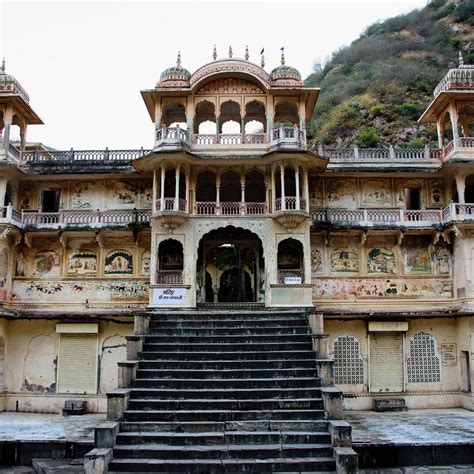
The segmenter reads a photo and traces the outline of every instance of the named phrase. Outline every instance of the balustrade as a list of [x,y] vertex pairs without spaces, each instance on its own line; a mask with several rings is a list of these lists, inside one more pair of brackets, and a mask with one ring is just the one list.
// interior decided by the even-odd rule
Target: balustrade
[[252,215],[250,216],[266,215],[267,211],[267,206],[265,202],[218,202],[195,202],[195,215],[205,215],[209,216],[222,215],[227,216]]
[[297,207],[297,198],[293,196],[286,196],[285,199],[285,209],[282,208],[282,198],[275,198],[275,212],[284,211],[292,211],[297,210],[306,211],[306,200],[303,198],[299,198],[299,210]]
[[186,212],[187,200],[185,199],[179,198],[177,208],[175,209],[175,197],[170,198],[166,196],[163,201],[163,207],[161,199],[156,200],[156,211],[175,211]]
[[434,97],[436,98],[440,93],[444,91],[455,90],[470,90],[474,89],[474,68],[465,67],[463,68],[451,69],[444,77],[437,86],[434,91]]
[[9,143],[8,149],[9,153],[17,159],[20,159],[21,153],[21,151],[16,147],[13,144]]
[[174,285],[183,283],[183,272],[180,270],[158,270],[157,273],[157,279],[156,283],[159,284]]

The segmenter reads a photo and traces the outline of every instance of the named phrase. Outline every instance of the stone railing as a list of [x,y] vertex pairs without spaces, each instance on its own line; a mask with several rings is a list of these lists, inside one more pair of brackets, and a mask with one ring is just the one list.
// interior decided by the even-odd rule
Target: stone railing
[[187,147],[188,137],[187,131],[183,130],[178,126],[174,127],[164,127],[156,130],[155,148],[168,147],[175,147],[180,148]]
[[117,161],[130,162],[143,156],[149,152],[149,150],[140,149],[138,150],[110,150],[106,148],[105,150],[76,150],[72,149],[64,151],[50,150],[42,150],[22,152],[21,155],[22,162],[29,163],[45,162],[49,163],[54,162],[94,162]]
[[118,225],[139,224],[144,224],[150,222],[151,215],[151,211],[147,209],[115,210],[62,210],[58,212],[17,211],[10,206],[5,207],[0,207],[0,223],[5,223],[12,224],[20,228],[33,226],[38,227],[64,227],[69,226],[92,227],[102,227]]
[[183,284],[183,272],[180,270],[159,270],[156,274],[156,284],[166,284],[168,285],[173,284]]
[[275,198],[275,207],[274,212],[286,211],[306,211],[306,200],[303,198],[299,198],[299,204],[298,202],[298,198],[293,196],[288,196],[284,198],[285,206],[283,206],[282,198]]
[[454,222],[474,220],[474,204],[464,204],[452,203],[448,207],[438,210],[415,210],[393,209],[360,209],[350,210],[346,209],[316,208],[312,208],[310,211],[311,220],[316,224],[329,223],[336,225],[369,227],[374,226],[427,227],[436,226],[442,224],[448,224]]
[[156,200],[156,211],[159,212],[167,211],[171,212],[173,211],[186,212],[187,208],[187,200],[180,198],[175,206],[176,199],[174,198],[165,197],[163,200],[159,199]]
[[436,99],[442,92],[451,91],[459,91],[474,90],[474,65],[466,65],[449,71],[439,83],[435,89],[433,94]]
[[194,208],[194,214],[204,216],[258,216],[267,215],[267,204],[264,202],[196,202]]
[[214,145],[264,145],[268,142],[266,133],[245,134],[237,133],[222,133],[220,134],[195,134],[193,137],[193,145],[198,146],[207,145],[205,146]]
[[25,90],[19,83],[18,81],[11,76],[4,74],[0,74],[0,95],[7,94],[11,94],[18,95],[26,101],[24,102],[29,102],[30,99],[29,96]]

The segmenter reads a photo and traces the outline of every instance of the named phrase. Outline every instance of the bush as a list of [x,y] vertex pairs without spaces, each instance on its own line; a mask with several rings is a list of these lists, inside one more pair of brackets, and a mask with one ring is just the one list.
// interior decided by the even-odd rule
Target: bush
[[396,112],[403,116],[409,117],[413,117],[418,115],[419,111],[417,105],[413,103],[402,103],[402,104],[396,107]]
[[452,37],[450,40],[450,45],[455,48],[457,49],[460,45],[461,44],[461,40],[460,39],[456,37]]
[[371,107],[370,106],[369,112],[375,117],[382,115],[385,111],[386,109],[384,105],[380,104],[376,104]]
[[409,148],[424,148],[425,144],[422,139],[417,138],[411,140],[404,145],[404,147]]
[[369,128],[359,133],[356,139],[357,146],[363,148],[368,148],[375,147],[379,144],[379,139],[376,133],[376,128]]

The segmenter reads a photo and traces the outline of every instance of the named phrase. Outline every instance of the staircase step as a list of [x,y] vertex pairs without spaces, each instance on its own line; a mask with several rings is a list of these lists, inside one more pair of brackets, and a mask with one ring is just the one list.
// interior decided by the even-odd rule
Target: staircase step
[[222,350],[218,351],[159,351],[143,351],[138,354],[140,359],[145,360],[161,359],[176,360],[253,360],[296,359],[316,357],[312,350],[293,350],[292,349],[279,351],[261,351],[257,350],[251,351],[226,351]]
[[331,457],[299,457],[268,459],[257,459],[253,460],[245,459],[231,459],[227,460],[213,459],[191,459],[187,456],[183,459],[113,459],[110,464],[108,472],[174,472],[191,474],[254,473],[299,472],[335,472],[335,460]]
[[226,310],[217,312],[207,311],[203,311],[177,312],[176,313],[170,312],[157,313],[150,315],[150,323],[153,324],[164,321],[172,321],[215,320],[226,320],[263,320],[294,319],[298,319],[307,322],[307,317],[305,313],[301,311],[281,310],[277,312],[273,311],[234,311]]
[[310,357],[289,359],[269,359],[263,360],[258,358],[245,360],[225,359],[224,357],[214,360],[191,360],[169,359],[165,360],[157,358],[155,359],[144,359],[139,361],[139,369],[172,369],[197,370],[201,369],[208,370],[232,370],[265,369],[272,370],[270,369],[307,368],[315,369],[316,364],[313,352]]
[[212,343],[208,342],[198,343],[144,343],[142,352],[157,352],[161,351],[180,352],[194,351],[198,352],[233,351],[240,351],[244,352],[257,351],[289,351],[294,350],[298,351],[305,350],[312,351],[312,345],[310,338],[307,342],[278,342],[266,343],[262,342],[258,343]]
[[188,457],[196,459],[230,459],[241,458],[264,459],[269,457],[274,458],[282,458],[298,456],[313,457],[330,457],[332,454],[332,446],[328,444],[285,444],[278,443],[274,444],[246,445],[202,445],[176,446],[153,444],[117,445],[114,449],[114,458],[142,459],[145,458],[155,459],[166,458],[178,458]]
[[248,421],[252,420],[259,421],[266,420],[270,421],[281,420],[290,421],[323,420],[325,414],[322,408],[314,409],[286,408],[267,409],[262,407],[261,409],[247,409],[243,408],[235,409],[182,409],[166,410],[168,409],[155,410],[129,409],[124,412],[123,419],[125,421],[179,422],[184,421],[190,422],[203,421],[207,422],[214,421],[228,422],[237,421]]
[[203,335],[212,336],[230,336],[234,335],[239,336],[245,335],[256,336],[269,334],[272,335],[283,335],[308,334],[309,331],[307,323],[304,324],[291,326],[279,326],[257,327],[250,326],[242,327],[231,327],[227,326],[223,327],[191,327],[181,326],[178,328],[165,328],[161,327],[155,328],[155,336],[151,335],[145,337],[176,336],[199,336]]
[[279,398],[227,399],[178,399],[162,400],[142,398],[131,398],[127,406],[132,410],[220,410],[256,410],[260,409],[265,410],[288,409],[323,409],[323,404],[322,399],[318,398]]
[[253,431],[249,433],[248,431],[228,431],[194,432],[172,433],[166,432],[160,433],[136,431],[134,432],[119,433],[117,437],[117,444],[123,445],[144,444],[155,444],[181,446],[184,445],[219,445],[228,444],[232,445],[249,444],[294,444],[298,443],[315,444],[330,444],[331,438],[328,432],[280,431]]
[[228,400],[240,399],[238,400],[259,399],[284,399],[286,400],[295,398],[300,399],[305,398],[320,397],[321,393],[319,387],[313,387],[293,388],[223,388],[204,388],[200,389],[170,388],[131,388],[130,400],[143,399],[145,398],[158,401],[163,400],[179,400],[196,399],[200,401],[209,401],[225,399]]
[[[139,376],[132,383],[132,388],[137,389],[173,389],[174,394],[176,389],[182,390],[203,389],[208,390],[243,389],[251,391],[257,389],[269,389],[273,390],[284,389],[289,389],[314,388],[318,386],[318,379],[313,377],[299,378],[294,377],[290,378],[253,378],[241,379],[233,378],[229,379],[195,378],[182,378],[178,379],[164,378],[143,378]],[[195,373],[194,375],[201,375]]]
[[149,327],[151,335],[155,334],[155,331],[166,328],[173,328],[178,329],[183,327],[186,328],[199,328],[203,329],[222,328],[262,328],[278,326],[285,327],[300,327],[308,323],[302,318],[295,319],[291,318],[289,319],[267,319],[245,320],[240,319],[232,320],[217,319],[215,320],[189,320],[184,321],[176,320],[169,320],[157,322],[151,321]]
[[203,432],[242,431],[248,433],[255,431],[296,431],[327,432],[327,421],[323,420],[251,420],[225,421],[124,421],[120,422],[120,428],[121,432],[153,432],[166,433]]
[[270,334],[250,335],[246,334],[228,335],[208,335],[202,333],[198,335],[162,335],[148,336],[144,337],[145,345],[152,344],[169,344],[173,342],[179,344],[194,344],[198,343],[225,344],[240,344],[244,343],[248,344],[287,343],[300,343],[307,342],[311,343],[311,335],[307,332],[296,334]]
[[[205,379],[214,381],[225,380],[236,380],[243,379],[247,381],[251,380],[256,382],[259,379],[267,379],[274,377],[279,380],[283,379],[310,378],[317,381],[317,370],[310,368],[282,368],[278,369],[274,368],[248,369],[173,369],[155,369],[151,368],[145,369],[139,368],[136,373],[138,379],[162,379],[164,384],[168,380],[179,380],[177,379],[189,380],[194,378]],[[138,365],[141,366],[142,362]]]

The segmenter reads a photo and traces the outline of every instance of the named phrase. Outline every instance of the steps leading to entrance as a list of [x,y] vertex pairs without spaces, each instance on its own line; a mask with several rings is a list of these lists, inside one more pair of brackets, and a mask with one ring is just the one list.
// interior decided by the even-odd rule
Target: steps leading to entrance
[[336,464],[329,426],[324,409],[323,397],[306,313],[297,311],[275,312],[254,310],[246,312],[174,312],[151,314],[148,335],[142,337],[142,349],[138,354],[136,375],[131,384],[127,409],[123,413],[109,470],[119,472],[207,472],[336,471]]

